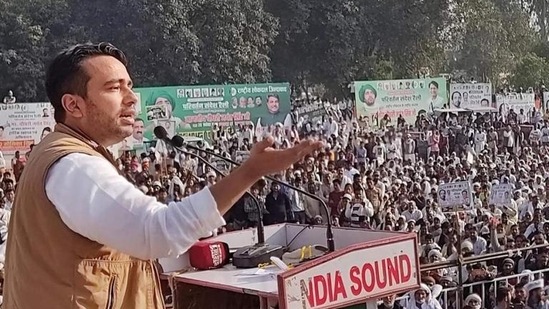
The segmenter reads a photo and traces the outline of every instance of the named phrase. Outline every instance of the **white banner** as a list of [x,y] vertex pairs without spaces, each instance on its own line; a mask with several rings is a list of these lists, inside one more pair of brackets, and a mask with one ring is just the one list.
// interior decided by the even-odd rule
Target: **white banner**
[[472,201],[471,186],[468,181],[462,181],[460,182],[446,183],[439,185],[438,192],[438,202],[441,207],[444,211],[453,211],[457,206],[459,210],[460,209],[471,206]]
[[6,155],[12,155],[17,151],[24,153],[30,150],[30,145],[39,143],[46,135],[53,131],[55,123],[53,116],[53,108],[50,103],[16,103],[12,104],[0,104],[0,150]]
[[462,108],[471,109],[496,107],[492,102],[492,87],[490,83],[458,83],[450,85],[450,108]]
[[502,115],[507,116],[511,109],[517,114],[519,114],[521,109],[523,110],[525,115],[531,114],[531,113],[535,107],[535,95],[532,93],[512,93],[505,95],[496,95],[496,101],[497,107],[499,111]]
[[500,205],[504,205],[509,206],[511,202],[513,187],[511,184],[500,184],[498,185],[493,185],[491,190],[489,202],[491,204]]
[[416,244],[413,238],[393,243],[363,248],[345,253],[329,261],[306,268],[298,273],[279,280],[279,288],[281,308],[290,309],[312,308],[321,309],[344,308],[359,301],[374,300],[385,295],[394,294],[413,289],[417,287],[419,274],[418,269]]

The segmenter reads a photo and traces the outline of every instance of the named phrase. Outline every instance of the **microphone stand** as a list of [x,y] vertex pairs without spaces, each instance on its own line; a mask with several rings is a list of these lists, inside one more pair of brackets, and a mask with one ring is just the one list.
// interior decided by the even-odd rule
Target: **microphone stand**
[[[330,212],[325,202],[319,197],[304,190],[289,184],[289,183],[278,180],[273,177],[267,175],[265,178],[296,191],[317,201],[321,204],[325,211],[327,215],[328,220],[327,224],[326,233],[328,252],[335,252],[335,247],[332,225],[330,216]],[[192,149],[199,152],[204,152],[234,165],[239,166],[242,165],[231,159],[227,158],[212,151],[204,149],[199,148],[189,144],[185,144],[187,148]]]
[[[263,216],[262,209],[259,202],[256,197],[247,190],[246,194],[251,197],[255,204],[258,212],[258,224],[257,229],[258,241],[256,244],[238,249],[232,256],[232,264],[238,268],[253,268],[258,267],[258,265],[271,262],[271,257],[274,256],[280,258],[282,257],[285,248],[282,246],[265,243]],[[176,145],[170,140],[168,144],[172,145],[172,148],[184,154],[195,157],[221,175],[225,177],[226,175],[211,163],[207,160],[196,154],[193,154]]]
[[[264,226],[263,219],[263,213],[258,200],[253,194],[246,190],[245,194],[251,198],[256,206],[258,212],[259,220],[257,228],[258,244],[264,244],[265,242]],[[224,177],[227,175],[210,162],[200,156],[187,151],[182,150],[178,147],[171,145],[174,149],[188,156],[195,157],[207,166],[209,167],[217,173]]]

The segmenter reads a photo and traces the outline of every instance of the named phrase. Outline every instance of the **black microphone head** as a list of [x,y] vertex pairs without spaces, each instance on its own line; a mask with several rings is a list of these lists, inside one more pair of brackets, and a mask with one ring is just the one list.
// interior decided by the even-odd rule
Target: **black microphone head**
[[184,145],[184,138],[182,136],[178,135],[174,135],[171,140],[173,145],[173,146],[178,147],[183,147]]
[[168,133],[164,127],[160,126],[156,126],[153,131],[153,132],[155,136],[158,140],[163,140],[168,138]]

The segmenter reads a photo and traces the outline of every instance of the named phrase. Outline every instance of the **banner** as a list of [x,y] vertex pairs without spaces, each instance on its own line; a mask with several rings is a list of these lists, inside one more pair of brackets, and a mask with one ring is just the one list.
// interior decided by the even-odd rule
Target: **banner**
[[448,212],[453,211],[457,208],[458,209],[463,209],[470,206],[472,202],[472,196],[470,183],[467,181],[460,181],[462,182],[457,182],[440,184],[438,190],[438,202],[444,212]]
[[500,94],[496,96],[496,102],[499,113],[506,117],[511,109],[517,114],[519,114],[521,109],[522,109],[525,115],[531,114],[535,106],[535,95],[532,93],[510,93],[506,95]]
[[299,309],[303,308],[318,309],[347,308],[348,305],[374,300],[384,296],[399,293],[417,288],[420,276],[416,242],[412,239],[408,239],[392,243],[375,245],[358,249],[351,249],[355,246],[341,250],[341,255],[331,260],[301,268],[299,272],[290,275],[278,274],[278,283],[279,303],[281,308],[290,309]]
[[189,132],[210,131],[214,123],[221,127],[228,126],[235,126],[239,124],[265,127],[276,123],[280,123],[288,127],[292,125],[291,117],[290,86],[286,83],[273,84],[223,85],[183,86],[148,88],[136,88],[135,91],[139,99],[140,110],[139,117],[143,120],[145,128],[144,137],[153,139],[152,129],[156,126],[160,125],[165,127],[169,133],[182,133]]
[[137,115],[132,136],[109,149],[115,153],[128,150],[144,151],[149,142],[155,139],[153,131],[156,126],[163,126],[170,136],[177,134],[187,137],[198,137],[211,142],[213,123],[221,127],[243,125],[253,125],[260,128],[280,123],[288,127],[292,125],[290,96],[291,90],[288,83],[267,84],[224,85],[180,86],[144,88],[134,88],[139,103],[136,105]]
[[491,83],[457,83],[450,85],[450,108],[457,108],[474,109],[496,107],[494,103],[492,103],[492,88]]
[[45,136],[53,131],[55,123],[53,116],[53,108],[50,103],[15,103],[11,104],[0,104],[0,150],[6,155],[12,155],[17,151],[24,153],[30,150],[30,145],[39,143]]
[[513,190],[513,185],[509,184],[500,184],[498,185],[493,185],[491,189],[489,202],[490,204],[499,205],[505,205],[509,206],[511,203],[512,194]]
[[314,125],[319,121],[323,124],[323,117],[328,115],[326,108],[322,102],[318,103],[315,103],[303,106],[297,107],[297,110],[299,117],[303,117],[304,123],[310,122]]
[[448,96],[445,78],[436,78],[432,79],[392,80],[382,81],[358,81],[354,82],[356,91],[356,110],[358,118],[366,118],[368,123],[369,122],[376,126],[378,119],[382,119],[385,115],[389,116],[395,125],[400,114],[408,122],[414,123],[418,114],[427,112],[430,113],[437,109],[442,109],[448,104]]

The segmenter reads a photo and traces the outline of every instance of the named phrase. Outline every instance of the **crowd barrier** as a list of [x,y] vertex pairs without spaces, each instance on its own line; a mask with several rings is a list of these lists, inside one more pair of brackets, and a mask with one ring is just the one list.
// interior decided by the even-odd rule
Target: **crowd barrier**
[[[443,309],[456,309],[463,308],[465,298],[472,293],[477,293],[483,300],[482,308],[491,308],[496,297],[497,289],[495,287],[504,282],[507,284],[511,281],[517,281],[526,276],[531,276],[537,279],[543,278],[543,273],[549,272],[549,268],[533,271],[528,274],[517,274],[469,283],[464,282],[461,275],[457,276],[457,287],[443,288],[438,297],[437,297]],[[421,274],[428,272],[451,268],[461,268],[468,265],[482,263],[506,258],[514,256],[519,252],[525,252],[521,256],[526,256],[529,251],[537,249],[544,249],[549,247],[547,243],[523,248],[491,253],[454,260],[421,265]],[[396,298],[396,301],[406,308],[409,300],[408,294]],[[381,300],[377,303],[381,304]]]

